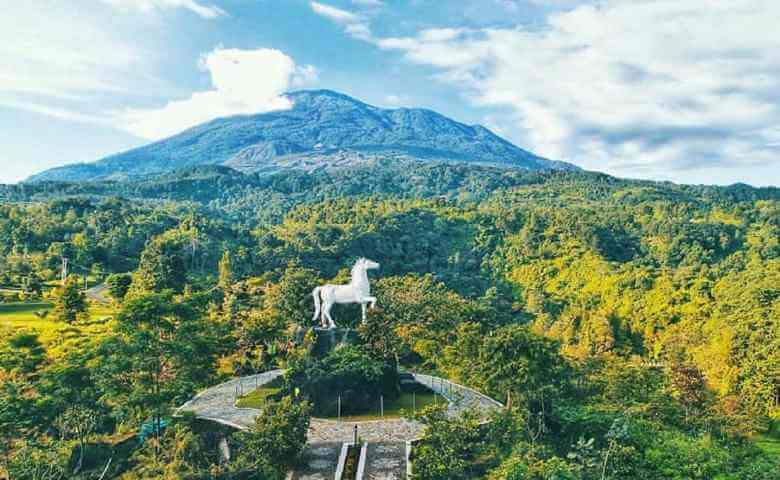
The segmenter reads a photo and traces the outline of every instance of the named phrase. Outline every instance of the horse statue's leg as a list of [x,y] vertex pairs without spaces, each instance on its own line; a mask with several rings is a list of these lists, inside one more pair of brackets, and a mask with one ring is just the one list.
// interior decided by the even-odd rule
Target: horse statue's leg
[[321,310],[320,287],[316,287],[312,292],[312,295],[314,299],[315,310],[314,314],[312,318],[312,322],[316,322],[320,316]]
[[336,325],[332,318],[330,314],[331,306],[332,308],[333,303],[329,301],[326,301],[323,307],[323,328],[336,328]]
[[365,323],[366,321],[366,304],[365,302],[361,302],[362,314],[362,322]]
[[370,303],[370,308],[373,309],[374,309],[377,301],[376,297],[370,296],[369,297],[365,297],[363,300],[366,302]]

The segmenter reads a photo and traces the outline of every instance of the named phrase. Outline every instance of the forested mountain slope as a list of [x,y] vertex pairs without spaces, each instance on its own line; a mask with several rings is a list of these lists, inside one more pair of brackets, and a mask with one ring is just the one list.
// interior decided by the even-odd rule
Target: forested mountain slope
[[[98,272],[130,272],[116,302],[129,308],[121,295],[169,305],[191,302],[201,332],[214,338],[185,347],[208,349],[217,360],[192,373],[185,362],[166,392],[169,408],[221,375],[250,373],[296,360],[297,351],[287,351],[296,326],[311,324],[311,288],[323,282],[346,282],[350,263],[362,255],[382,264],[371,276],[380,309],[371,313],[369,327],[358,327],[357,312],[349,307],[335,307],[338,321],[358,328],[367,345],[413,369],[434,371],[500,399],[512,396],[516,407],[475,440],[454,456],[482,469],[476,476],[504,480],[524,471],[567,474],[558,478],[704,478],[776,479],[777,466],[744,440],[768,428],[780,400],[780,190],[773,188],[695,186],[623,179],[582,171],[533,171],[427,161],[377,159],[337,171],[327,170],[245,174],[223,166],[202,166],[135,180],[80,183],[42,182],[0,188],[0,254],[3,284],[28,288],[56,278],[62,256]],[[123,389],[100,383],[108,411],[127,422]],[[99,351],[89,361],[109,372],[121,360]],[[100,372],[95,383],[112,376]]]
[[253,115],[244,115],[217,119],[182,132],[172,137],[91,163],[71,165],[48,170],[32,177],[30,181],[56,180],[73,181],[108,179],[124,179],[166,172],[199,165],[226,165],[242,171],[267,173],[290,169],[307,170],[350,166],[384,158],[457,161],[535,170],[544,169],[577,170],[572,164],[547,160],[519,148],[480,126],[468,126],[429,110],[408,108],[384,109],[368,105],[345,95],[326,90],[293,92],[287,95],[292,104],[291,109]]
[[[247,274],[259,275],[295,262],[332,278],[355,256],[367,256],[382,263],[382,276],[429,273],[465,296],[503,302],[506,317],[529,323],[563,343],[564,350],[578,357],[609,352],[659,359],[682,355],[702,366],[715,388],[725,394],[765,376],[764,386],[750,394],[769,403],[774,393],[772,365],[758,366],[756,338],[778,339],[776,322],[760,327],[760,318],[777,318],[780,244],[780,191],[772,188],[689,186],[617,179],[605,175],[579,172],[529,172],[442,163],[378,163],[350,168],[349,174],[284,172],[273,175],[246,175],[224,167],[203,167],[138,181],[77,184],[38,183],[4,187],[1,195],[12,201],[76,196],[70,200],[54,200],[28,206],[6,203],[0,210],[1,248],[11,272],[33,270],[50,277],[64,251],[84,265],[97,264],[111,272],[133,269],[147,240],[175,227],[196,237],[198,264],[215,266],[223,248],[240,246],[251,259],[241,263]],[[120,195],[136,201],[104,199]],[[738,344],[747,349],[734,356]]]

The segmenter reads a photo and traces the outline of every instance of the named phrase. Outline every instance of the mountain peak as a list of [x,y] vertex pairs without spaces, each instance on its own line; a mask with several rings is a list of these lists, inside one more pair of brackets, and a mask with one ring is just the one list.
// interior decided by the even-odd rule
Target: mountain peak
[[251,115],[241,115],[214,120],[192,128],[166,139],[88,164],[71,165],[49,170],[32,177],[30,181],[56,180],[79,181],[134,177],[163,173],[200,165],[225,165],[246,172],[271,172],[291,168],[311,169],[324,167],[336,168],[378,158],[408,158],[421,160],[452,161],[486,164],[525,169],[577,169],[573,165],[548,160],[521,149],[481,126],[465,125],[430,110],[411,108],[386,109],[373,106],[341,93],[330,90],[301,90],[286,94],[293,104],[291,109]]
[[363,103],[353,97],[342,93],[327,89],[306,89],[302,90],[298,90],[288,92],[284,95],[293,99],[312,98],[322,97],[338,99],[348,101],[354,103]]

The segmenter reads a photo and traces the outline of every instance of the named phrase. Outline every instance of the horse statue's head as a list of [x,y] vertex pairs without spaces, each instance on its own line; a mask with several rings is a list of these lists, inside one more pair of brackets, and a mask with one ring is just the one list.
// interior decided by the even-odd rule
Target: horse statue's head
[[362,258],[358,260],[361,261],[366,269],[378,269],[380,266],[380,264],[369,259],[365,258]]
[[363,257],[362,257],[357,260],[352,269],[352,273],[353,275],[361,270],[376,269],[380,267],[379,263],[373,261]]

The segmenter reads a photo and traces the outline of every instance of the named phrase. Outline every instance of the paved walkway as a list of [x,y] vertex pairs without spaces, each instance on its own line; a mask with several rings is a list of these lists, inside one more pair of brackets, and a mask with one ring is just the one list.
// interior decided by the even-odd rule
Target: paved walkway
[[497,409],[504,408],[501,403],[489,397],[470,388],[457,384],[451,382],[445,379],[424,374],[412,373],[417,382],[426,386],[435,392],[446,398],[450,403],[448,410],[451,415],[456,416],[467,410],[476,410],[486,414]]
[[101,303],[107,304],[111,303],[111,298],[107,295],[109,294],[108,287],[105,283],[103,283],[86,290],[86,296],[91,300]]
[[332,480],[335,476],[336,471],[342,446],[340,442],[331,443],[312,444],[308,444],[303,453],[303,458],[301,464],[293,473],[291,479],[296,480]]
[[385,442],[383,443],[369,443],[367,451],[366,466],[364,473],[364,479],[373,480],[401,480],[406,478],[406,446],[405,442]]
[[[283,370],[274,370],[260,374],[237,378],[210,388],[202,392],[179,408],[176,413],[187,411],[195,413],[199,418],[210,420],[239,429],[246,429],[252,426],[260,410],[249,408],[235,408],[235,401],[242,396],[280,376]],[[354,433],[354,426],[358,424],[358,433],[362,441],[371,443],[396,442],[403,442],[419,438],[422,434],[424,426],[419,423],[405,419],[395,419],[359,422],[341,422],[312,418],[308,434],[308,443],[319,444],[338,442],[352,442]],[[450,382],[441,378],[420,374],[414,374],[416,380],[440,394],[450,402],[449,411],[451,415],[457,415],[465,410],[474,408],[486,413],[501,407],[500,403],[471,389]]]
[[282,375],[283,370],[273,370],[265,373],[237,378],[209,388],[203,391],[177,409],[176,413],[185,412],[193,412],[199,418],[213,421],[242,430],[251,427],[260,411],[252,408],[242,408],[234,407],[237,399],[246,394]]

